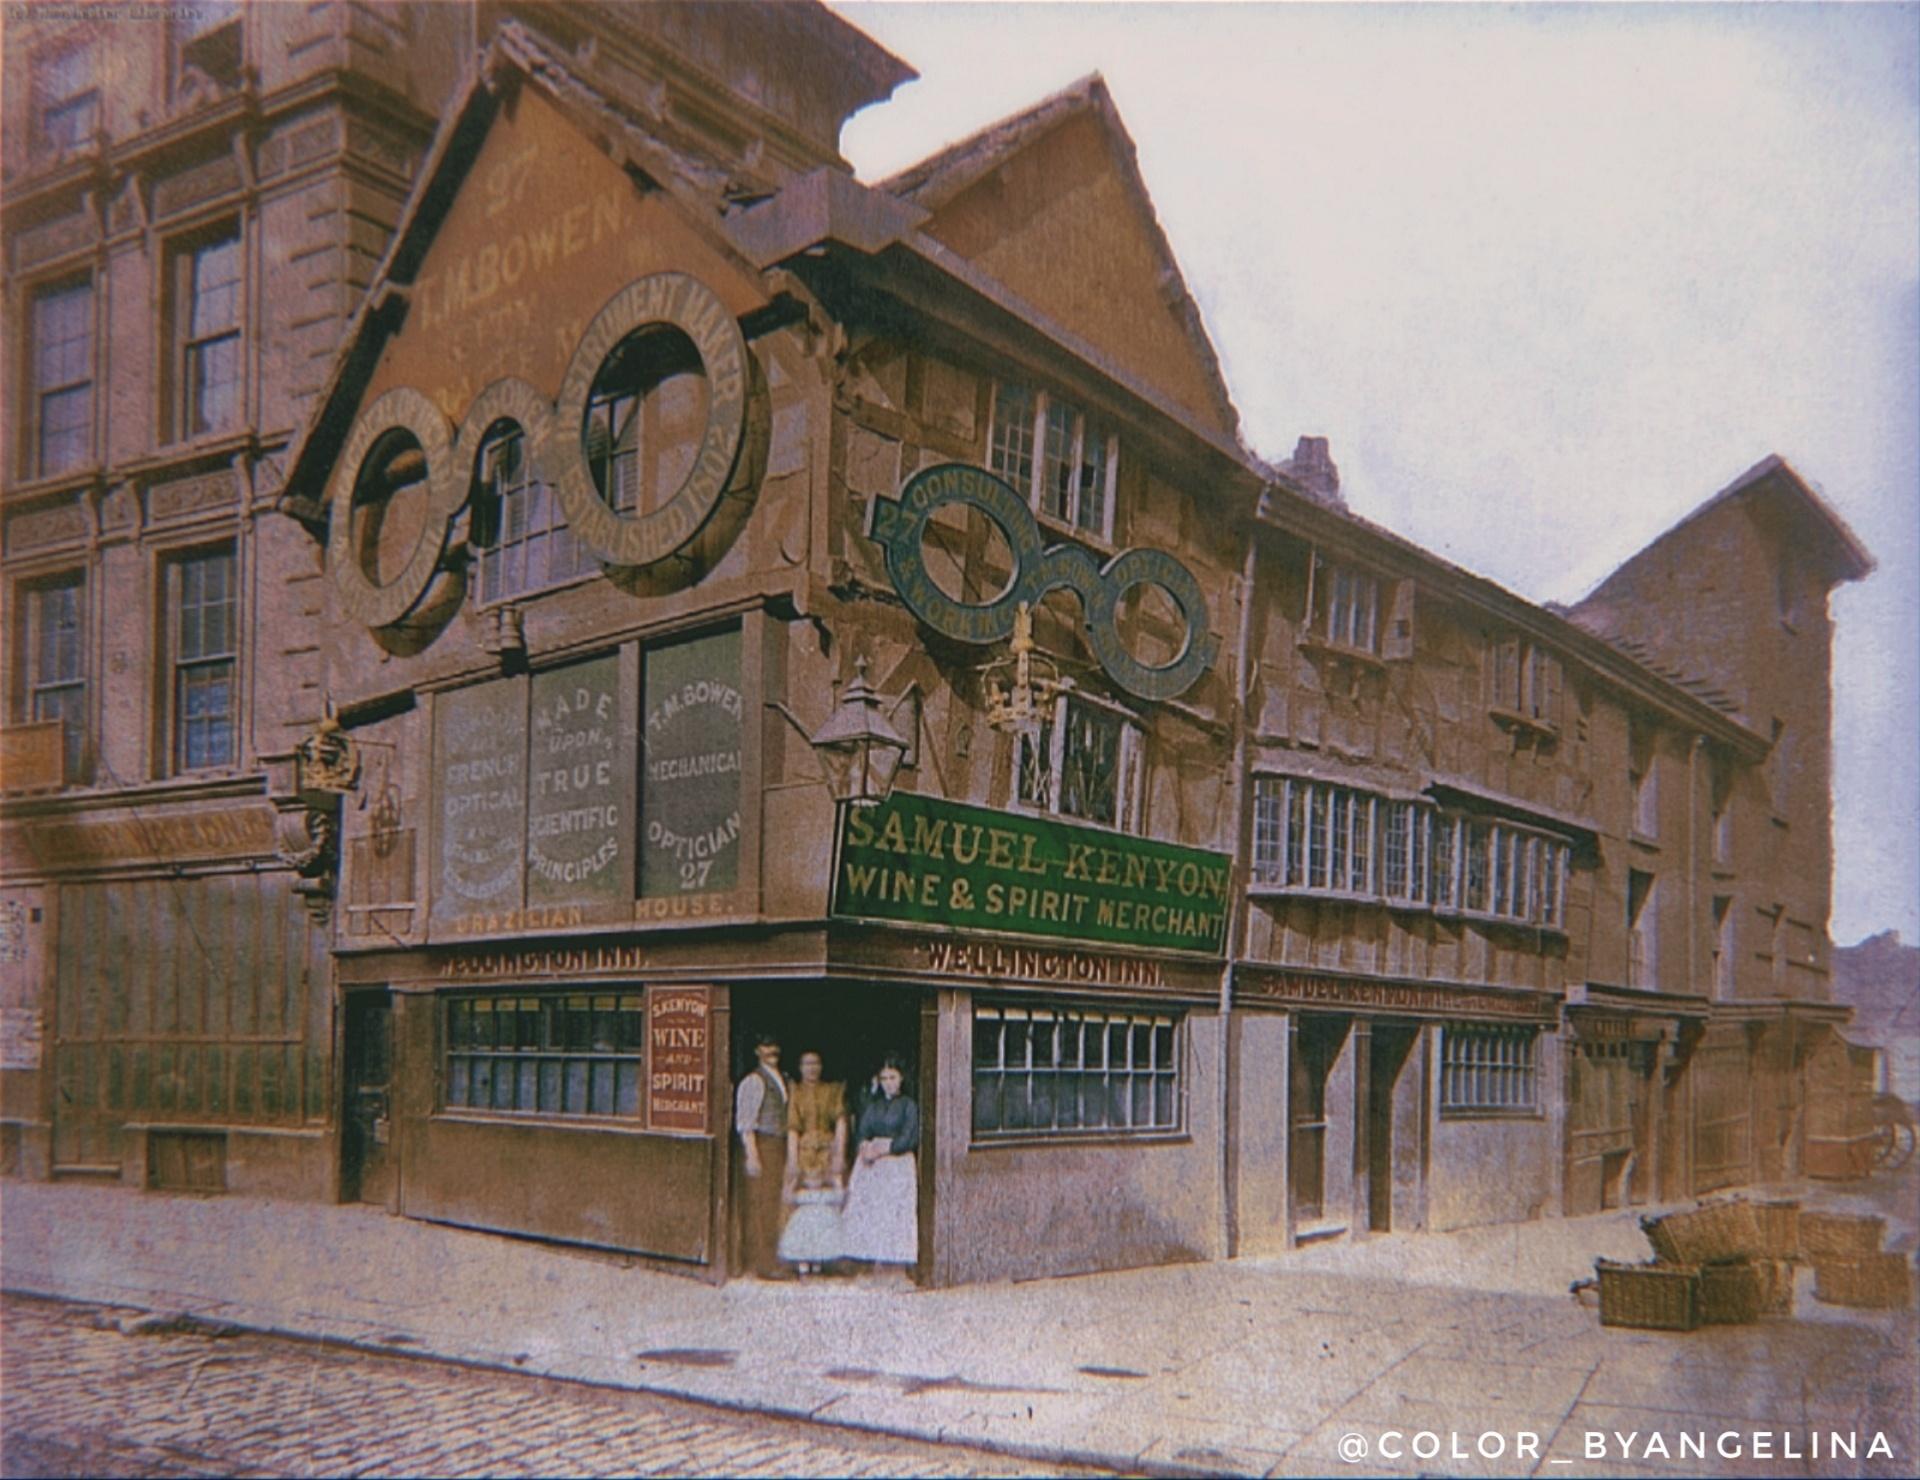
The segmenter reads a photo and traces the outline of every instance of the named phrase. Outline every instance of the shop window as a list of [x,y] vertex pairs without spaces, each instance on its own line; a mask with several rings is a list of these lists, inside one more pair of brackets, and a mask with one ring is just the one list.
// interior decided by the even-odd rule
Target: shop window
[[1139,726],[1118,711],[1076,695],[1062,695],[1034,733],[1021,733],[1016,744],[1019,801],[1026,807],[1093,822],[1128,832],[1139,832],[1143,738]]
[[36,138],[42,148],[57,150],[82,147],[91,141],[98,127],[100,94],[96,81],[94,47],[88,40],[46,54],[37,60],[31,72]]
[[243,308],[241,237],[236,226],[229,225],[213,235],[179,247],[172,255],[175,404],[173,422],[179,437],[187,438],[234,429],[242,420],[244,383],[241,327]]
[[172,559],[165,570],[171,649],[172,761],[175,772],[187,772],[234,765],[238,757],[237,684],[238,636],[236,562],[231,545]]
[[1658,985],[1656,878],[1652,874],[1630,869],[1628,877],[1627,915],[1628,935],[1628,986],[1652,989]]
[[1008,1006],[976,1004],[973,1019],[973,1136],[975,1141],[1088,1134],[1163,1134],[1179,1131],[1182,1121],[1181,1043],[1180,1020],[1171,1014],[1102,1011],[1064,1006]]
[[637,1118],[640,1114],[645,1032],[644,995],[638,993],[454,996],[445,1003],[443,1091],[445,1107],[523,1115]]
[[1731,898],[1727,896],[1715,896],[1712,900],[1712,935],[1711,940],[1713,989],[1715,998],[1721,1000],[1730,999],[1734,994],[1734,921]]
[[579,546],[549,485],[537,475],[523,431],[514,421],[495,422],[483,440],[475,460],[471,507],[470,537],[479,557],[478,600],[485,605],[539,591],[597,571],[599,565]]
[[84,779],[87,744],[86,706],[87,698],[84,629],[85,584],[82,573],[71,572],[21,587],[16,607],[16,648],[21,666],[15,677],[14,715],[20,723],[61,723],[64,780],[69,783]]
[[92,353],[93,293],[90,278],[37,290],[32,299],[29,413],[33,423],[32,476],[51,476],[93,461]]
[[1065,399],[1015,383],[1003,382],[996,387],[993,418],[988,442],[989,466],[1040,513],[1103,539],[1110,538],[1117,453],[1117,438]]
[[1530,1027],[1488,1027],[1447,1025],[1443,1030],[1441,1060],[1441,1108],[1443,1113],[1532,1114],[1538,1110],[1537,1030]]

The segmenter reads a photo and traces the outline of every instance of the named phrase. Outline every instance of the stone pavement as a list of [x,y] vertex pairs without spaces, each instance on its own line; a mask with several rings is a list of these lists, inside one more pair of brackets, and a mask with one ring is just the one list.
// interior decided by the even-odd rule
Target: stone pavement
[[[1317,1246],[1284,1256],[933,1292],[865,1279],[710,1287],[603,1256],[390,1217],[370,1209],[163,1196],[102,1187],[11,1182],[0,1193],[0,1283],[10,1290],[195,1315],[242,1326],[669,1395],[928,1440],[976,1444],[1017,1456],[1171,1473],[1314,1474],[1914,1474],[1920,1465],[1914,1313],[1843,1311],[1816,1303],[1804,1270],[1793,1318],[1679,1334],[1605,1329],[1566,1293],[1596,1257],[1646,1258],[1636,1213]],[[1869,1184],[1899,1247],[1915,1247],[1912,1174],[1898,1189]],[[1806,1195],[1819,1206],[1857,1206],[1858,1196],[1817,1187]],[[1828,1432],[1855,1435],[1856,1457],[1829,1457]],[[1704,1434],[1705,1457],[1682,1447]],[[1892,1453],[1869,1453],[1879,1432]]]
[[795,1475],[970,1477],[1032,1474],[1033,1465],[980,1451],[919,1444],[802,1422],[733,1413],[657,1396],[370,1353],[344,1347],[203,1329],[180,1330],[164,1318],[8,1295],[0,1300],[7,1379],[0,1401],[0,1473],[9,1477],[110,1474],[160,1480],[191,1476],[430,1475],[438,1476]]

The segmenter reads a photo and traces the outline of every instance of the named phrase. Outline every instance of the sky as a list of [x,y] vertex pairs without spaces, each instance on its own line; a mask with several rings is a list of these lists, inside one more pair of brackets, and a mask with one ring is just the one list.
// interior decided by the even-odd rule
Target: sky
[[1879,561],[1869,580],[1836,591],[1834,940],[1842,945],[1889,927],[1920,940],[1920,35],[1920,6],[1896,5],[1036,4],[949,0],[833,0],[835,9],[922,74],[847,126],[841,148],[862,180],[875,180],[1096,70],[1105,76],[1255,452],[1280,461],[1303,433],[1328,436],[1351,509],[1535,601],[1579,599],[1615,566],[1769,453],[1780,453],[1845,519]]

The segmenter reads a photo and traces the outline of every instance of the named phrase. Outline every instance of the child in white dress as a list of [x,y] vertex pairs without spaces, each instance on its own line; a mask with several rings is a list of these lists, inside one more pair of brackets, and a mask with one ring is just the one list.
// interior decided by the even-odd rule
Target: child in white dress
[[802,1275],[817,1273],[827,1263],[843,1257],[844,1249],[841,1215],[844,1194],[840,1187],[829,1185],[827,1174],[817,1169],[802,1171],[799,1187],[788,1195],[792,1208],[778,1243],[778,1255],[784,1261],[794,1264]]

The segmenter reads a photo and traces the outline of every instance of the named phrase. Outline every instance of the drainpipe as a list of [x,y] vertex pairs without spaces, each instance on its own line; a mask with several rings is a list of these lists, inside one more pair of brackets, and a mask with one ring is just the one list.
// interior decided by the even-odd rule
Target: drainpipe
[[[1688,758],[1687,819],[1687,848],[1686,852],[1688,920],[1686,938],[1688,949],[1685,979],[1690,988],[1697,975],[1698,884],[1697,849],[1697,759],[1706,742],[1705,734],[1696,734],[1689,749]],[[1709,982],[1709,995],[1713,986]]]
[[1235,694],[1235,738],[1231,785],[1235,819],[1235,864],[1229,876],[1237,885],[1232,901],[1220,989],[1219,1063],[1220,1113],[1219,1191],[1222,1225],[1222,1248],[1229,1259],[1237,1254],[1237,1212],[1234,1177],[1238,1165],[1232,1144],[1235,1132],[1230,1074],[1232,1066],[1232,983],[1234,966],[1241,959],[1250,901],[1252,809],[1248,771],[1251,742],[1250,702],[1253,670],[1252,643],[1259,537],[1256,512],[1243,564]]

